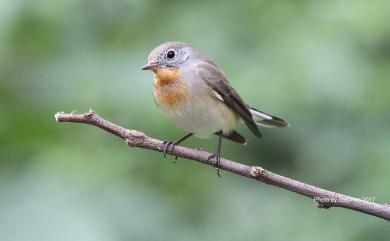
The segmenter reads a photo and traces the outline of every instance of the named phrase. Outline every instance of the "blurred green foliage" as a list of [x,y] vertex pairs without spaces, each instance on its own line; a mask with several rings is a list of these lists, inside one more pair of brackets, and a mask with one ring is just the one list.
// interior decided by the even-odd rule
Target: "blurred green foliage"
[[[53,116],[56,111],[86,111],[91,108],[108,119],[130,128],[138,129],[160,139],[176,139],[184,133],[167,120],[155,105],[151,93],[151,73],[140,71],[150,50],[160,43],[169,40],[180,40],[191,44],[209,55],[223,68],[232,84],[251,105],[285,118],[293,125],[288,129],[263,129],[264,138],[256,139],[242,124],[237,128],[250,139],[247,147],[224,142],[223,157],[262,166],[273,171],[319,186],[358,197],[375,197],[375,201],[382,203],[389,202],[390,139],[389,134],[390,112],[390,2],[386,0],[360,1],[279,0],[271,1],[198,1],[84,0],[55,1],[1,0],[0,8],[0,240],[30,240],[261,240],[388,240],[388,224],[380,219],[343,209],[318,210],[312,201],[297,195],[224,172],[221,179],[216,176],[214,169],[180,158],[176,164],[164,159],[161,154],[144,150],[127,148],[119,139],[93,127],[55,123]],[[194,138],[184,145],[214,151],[217,139],[201,140]]]

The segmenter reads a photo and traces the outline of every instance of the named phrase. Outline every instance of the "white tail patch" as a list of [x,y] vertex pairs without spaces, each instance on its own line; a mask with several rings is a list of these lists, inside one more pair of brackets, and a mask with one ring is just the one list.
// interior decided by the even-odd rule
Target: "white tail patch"
[[254,109],[249,109],[252,115],[255,122],[257,122],[256,118],[257,119],[260,119],[257,121],[268,120],[272,120],[273,118],[273,117],[262,112],[258,111]]
[[273,116],[257,110],[253,108],[249,108],[250,111],[252,115],[252,117],[255,123],[260,126],[267,127],[288,127],[289,125],[287,122],[280,118],[276,117]]

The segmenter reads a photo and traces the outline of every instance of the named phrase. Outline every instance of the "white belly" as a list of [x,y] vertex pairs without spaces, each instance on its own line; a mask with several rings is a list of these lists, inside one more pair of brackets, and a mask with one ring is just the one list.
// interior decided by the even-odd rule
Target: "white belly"
[[169,119],[187,132],[192,133],[201,138],[207,138],[212,134],[221,130],[226,133],[234,128],[238,120],[237,115],[221,101],[207,94],[195,97],[191,96],[178,105],[172,106],[158,104],[165,114]]

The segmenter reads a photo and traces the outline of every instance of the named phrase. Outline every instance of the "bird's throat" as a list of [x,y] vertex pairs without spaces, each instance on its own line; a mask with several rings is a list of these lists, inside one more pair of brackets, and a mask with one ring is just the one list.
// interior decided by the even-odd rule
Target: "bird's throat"
[[153,71],[155,75],[154,84],[159,86],[163,86],[167,84],[169,84],[178,80],[180,75],[180,69],[178,68],[164,68],[158,67],[153,70]]

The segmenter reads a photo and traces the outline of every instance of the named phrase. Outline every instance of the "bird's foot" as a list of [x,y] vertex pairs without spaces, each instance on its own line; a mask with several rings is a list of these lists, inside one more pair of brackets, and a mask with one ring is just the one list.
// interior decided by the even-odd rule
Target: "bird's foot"
[[208,157],[208,161],[211,161],[209,160],[214,159],[215,161],[216,172],[219,177],[221,177],[220,172],[220,161],[221,157],[220,154],[216,153],[213,154]]
[[[163,143],[161,144],[165,145],[163,152],[164,159],[165,157],[166,159],[166,155],[169,148],[171,147],[170,151],[171,149],[171,152],[174,148],[176,144],[176,142],[172,141],[163,141]],[[175,163],[178,157],[176,156],[174,156],[174,158],[172,162]]]

